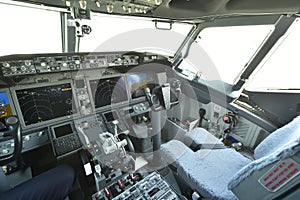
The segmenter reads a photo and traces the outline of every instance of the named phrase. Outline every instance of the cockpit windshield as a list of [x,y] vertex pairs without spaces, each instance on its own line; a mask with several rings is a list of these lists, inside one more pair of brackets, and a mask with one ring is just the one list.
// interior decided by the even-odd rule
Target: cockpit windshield
[[[199,52],[197,55],[190,51],[190,56],[186,57],[190,64],[184,63],[180,67],[187,76],[193,77],[192,73],[195,75],[200,72],[200,75],[206,80],[220,80],[230,84],[234,83],[235,79],[271,32],[275,26],[272,25],[250,25],[246,26],[237,26],[215,27],[207,28],[200,32],[192,50]],[[207,61],[204,60],[210,60],[211,66],[203,66]],[[198,54],[202,51],[202,55]],[[202,56],[202,59],[197,59]],[[215,76],[216,73],[220,75]]]
[[90,26],[92,30],[90,34],[81,38],[79,48],[80,52],[105,51],[155,51],[161,51],[160,53],[167,55],[173,55],[179,47],[188,33],[192,26],[192,25],[180,23],[176,23],[172,24],[171,30],[156,28],[154,21],[147,19],[141,19],[126,17],[114,16],[102,14],[92,13],[91,20],[82,20],[82,24],[86,24]]
[[[173,55],[179,47],[193,25],[176,22],[171,24],[161,22],[162,25],[167,24],[168,28],[161,28],[158,22],[157,29],[153,20],[149,19],[139,19],[132,17],[124,17],[101,14],[91,12],[90,20],[84,19],[80,20],[81,24],[90,27],[91,32],[79,38],[78,45],[76,51],[80,52],[109,51],[151,51],[159,52],[165,55]],[[40,8],[25,7],[6,4],[1,4],[0,11],[1,15],[10,20],[1,20],[1,26],[6,28],[1,34],[0,43],[6,48],[1,48],[0,55],[42,53],[59,53],[64,52],[62,42],[62,33],[63,29],[67,29],[61,21],[63,14],[57,11],[51,11]],[[66,26],[73,26],[70,19],[68,19]],[[15,38],[12,42],[10,38]]]
[[260,64],[257,71],[252,76],[249,83],[247,90],[258,91],[273,91],[280,90],[281,93],[285,90],[300,90],[300,83],[299,78],[300,70],[299,66],[300,60],[299,56],[300,32],[300,21],[298,18],[291,26],[287,32],[276,44],[265,58]]
[[43,53],[62,53],[62,39],[61,35],[60,14],[59,12],[26,7],[4,4],[0,3],[0,15],[2,19],[0,23],[2,28],[1,29],[1,34],[0,41],[1,45],[0,52],[0,56],[12,54],[20,54]]
[[22,199],[116,200],[131,199],[159,200],[168,199],[178,200],[189,199],[280,199],[297,200],[300,193],[300,101],[299,60],[300,28],[300,0],[145,0],[0,0],[0,168],[0,199]]

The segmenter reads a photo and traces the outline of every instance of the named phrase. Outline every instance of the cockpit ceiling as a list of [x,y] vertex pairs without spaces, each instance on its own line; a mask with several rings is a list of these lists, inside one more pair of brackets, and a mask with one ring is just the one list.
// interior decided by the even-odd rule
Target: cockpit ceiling
[[174,20],[185,20],[192,22],[202,19],[208,19],[218,17],[224,17],[242,15],[257,15],[280,14],[300,14],[300,0],[33,0],[29,1],[19,0],[13,0],[16,1],[46,6],[51,6],[63,8],[73,7],[87,9],[97,12],[121,15],[128,15],[167,19]]

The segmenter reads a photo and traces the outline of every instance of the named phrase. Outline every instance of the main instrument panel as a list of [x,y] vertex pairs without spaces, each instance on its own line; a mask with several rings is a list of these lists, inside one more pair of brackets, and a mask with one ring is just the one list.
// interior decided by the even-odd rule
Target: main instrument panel
[[[158,74],[162,74],[166,76],[164,69],[154,71],[153,66],[161,65],[166,67],[168,63],[166,58],[153,54],[132,52],[128,53],[124,52],[118,52],[116,53],[90,53],[58,54],[16,55],[1,57],[0,64],[2,76],[1,80],[6,83],[0,90],[0,118],[11,115],[17,115],[20,121],[23,137],[23,141],[27,141],[28,145],[23,145],[25,151],[52,141],[63,146],[56,133],[58,129],[66,124],[71,124],[73,132],[76,132],[78,127],[91,135],[100,131],[121,132],[127,129],[127,124],[121,120],[125,116],[130,117],[150,110],[149,106],[145,100],[143,90],[146,86],[153,90],[155,84],[159,84]],[[5,155],[11,153],[14,142],[9,140],[5,146],[1,145],[0,150],[0,155]],[[119,121],[117,127],[114,126],[115,120]],[[34,145],[30,143],[34,137]],[[63,150],[59,152],[68,152],[68,150]]]

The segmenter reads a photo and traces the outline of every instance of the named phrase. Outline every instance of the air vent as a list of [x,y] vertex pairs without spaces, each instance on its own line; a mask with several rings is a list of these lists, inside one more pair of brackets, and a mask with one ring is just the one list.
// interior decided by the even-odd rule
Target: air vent
[[242,121],[239,121],[236,126],[232,131],[233,134],[237,135],[242,138],[245,139],[246,139],[250,126],[246,123]]
[[50,82],[50,79],[46,78],[38,78],[40,79],[36,79],[35,82],[38,83],[46,83]]

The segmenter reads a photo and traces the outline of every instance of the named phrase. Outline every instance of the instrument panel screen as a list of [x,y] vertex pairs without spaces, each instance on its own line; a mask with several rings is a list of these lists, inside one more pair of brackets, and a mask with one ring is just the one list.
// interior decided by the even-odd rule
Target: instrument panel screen
[[12,111],[8,97],[7,93],[5,92],[0,92],[0,118],[4,118],[5,117],[10,116],[12,115]]
[[61,84],[41,87],[33,88],[26,89],[16,90],[16,94],[17,98],[23,117],[25,125],[29,125],[38,123],[62,117],[71,115],[76,112],[73,99],[72,91],[72,87],[70,83],[64,83],[66,84]]
[[154,87],[154,79],[152,74],[148,73],[139,73],[135,74],[132,74],[128,75],[128,81],[131,97],[133,99],[135,99],[144,96],[144,90],[147,86],[152,92],[152,90]]
[[95,108],[100,108],[100,107],[122,102],[128,100],[127,94],[124,77],[111,77],[111,78],[92,80],[89,81],[89,82],[92,94],[94,100]]
[[61,126],[53,127],[53,128],[56,138],[60,137],[73,133],[73,130],[71,124],[67,123],[69,124],[66,124]]

